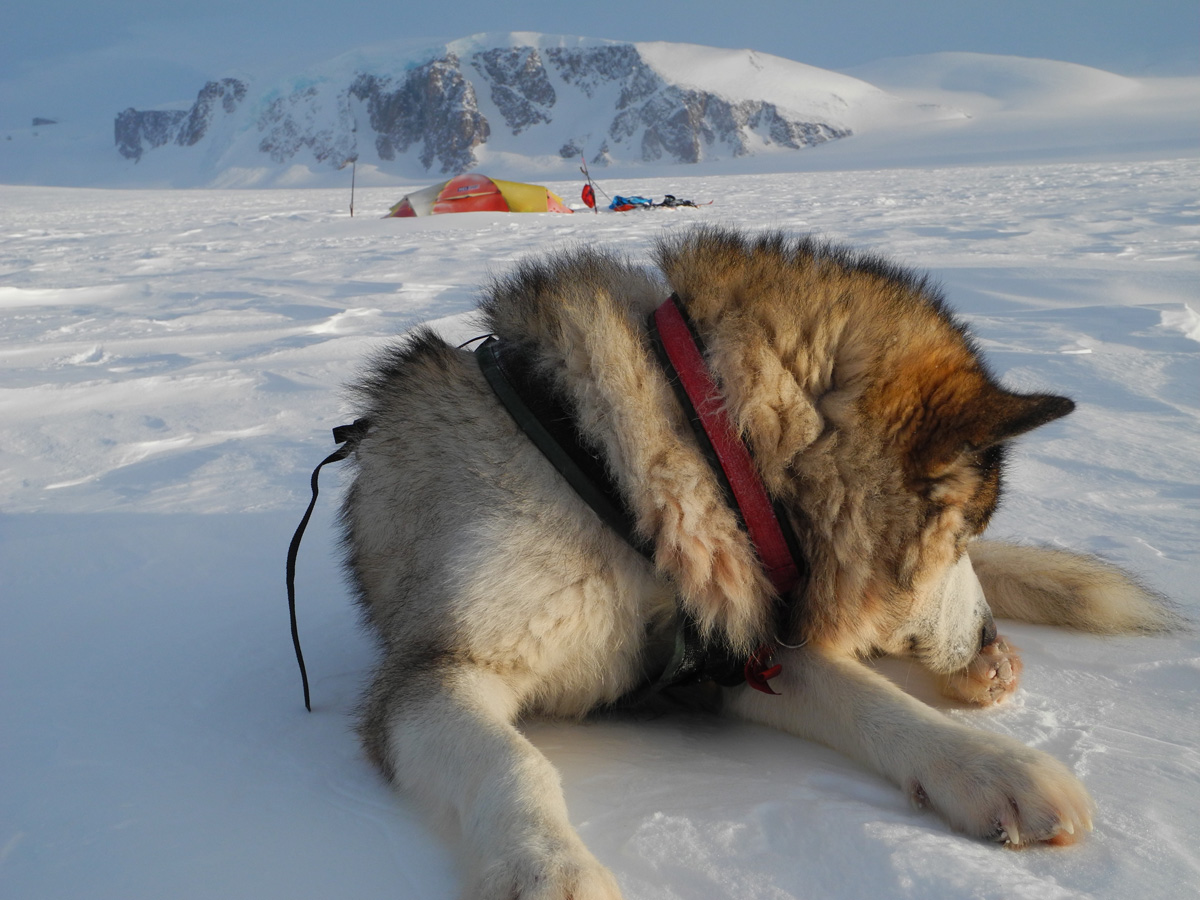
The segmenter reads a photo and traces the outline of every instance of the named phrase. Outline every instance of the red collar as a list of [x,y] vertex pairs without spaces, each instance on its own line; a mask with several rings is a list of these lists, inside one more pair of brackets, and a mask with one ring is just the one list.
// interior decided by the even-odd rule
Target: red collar
[[[714,469],[724,476],[732,506],[738,512],[768,578],[779,597],[786,597],[799,583],[803,569],[793,552],[780,521],[747,447],[736,431],[726,411],[721,391],[706,364],[689,321],[680,306],[676,295],[672,295],[652,314],[663,354],[688,411],[701,444],[708,443],[715,461]],[[778,673],[780,666],[770,666],[771,647],[765,646],[757,650],[746,665],[746,680],[751,686],[768,693],[774,693],[765,681]]]
[[673,295],[654,312],[654,320],[666,354],[714,453],[731,490],[734,507],[739,513],[769,579],[778,594],[783,597],[799,583],[800,572],[773,506],[748,449],[735,430],[726,411],[720,390],[706,364],[676,297]]

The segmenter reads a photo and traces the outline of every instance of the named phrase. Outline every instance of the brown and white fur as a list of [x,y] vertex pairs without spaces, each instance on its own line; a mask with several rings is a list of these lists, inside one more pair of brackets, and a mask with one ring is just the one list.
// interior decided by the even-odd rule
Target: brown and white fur
[[[1123,574],[1093,558],[976,541],[997,506],[1005,442],[1072,409],[1065,397],[1012,394],[991,378],[966,334],[928,283],[881,261],[807,241],[703,229],[660,243],[655,274],[606,252],[587,250],[523,264],[490,287],[481,306],[488,330],[526,352],[575,414],[585,440],[602,455],[654,556],[651,564],[602,523],[520,430],[497,400],[471,356],[422,329],[379,358],[356,388],[373,428],[356,448],[357,473],[343,510],[349,568],[383,656],[364,703],[361,734],[369,755],[396,785],[460,829],[472,864],[462,896],[476,900],[613,900],[621,895],[614,878],[586,849],[569,822],[557,773],[515,725],[526,714],[577,717],[616,700],[662,668],[671,647],[678,601],[714,640],[743,653],[773,638],[801,648],[779,651],[778,697],[740,687],[726,690],[726,710],[829,745],[884,776],[965,834],[1015,845],[1071,842],[1091,826],[1092,799],[1067,766],[1010,738],[969,728],[915,699],[862,662],[877,653],[914,658],[938,675],[948,695],[982,705],[1000,701],[1015,689],[1020,660],[994,629],[992,614],[1101,631],[1166,629],[1173,616]],[[810,571],[784,624],[772,622],[770,588],[649,347],[645,319],[672,290],[677,293],[707,347],[707,359],[767,488],[788,512]]]

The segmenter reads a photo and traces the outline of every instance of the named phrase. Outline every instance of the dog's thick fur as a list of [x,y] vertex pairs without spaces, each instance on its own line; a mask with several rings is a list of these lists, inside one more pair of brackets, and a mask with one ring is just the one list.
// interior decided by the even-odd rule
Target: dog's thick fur
[[[970,729],[911,697],[861,661],[877,652],[914,658],[939,675],[949,695],[982,705],[1014,691],[1020,661],[992,626],[992,614],[1101,631],[1170,628],[1172,615],[1119,571],[1083,556],[975,541],[998,504],[1005,442],[1072,409],[1065,397],[1015,394],[998,386],[930,284],[881,261],[811,242],[705,229],[660,243],[655,275],[606,252],[584,251],[523,265],[491,286],[482,305],[487,327],[507,345],[522,349],[572,410],[585,440],[602,456],[654,555],[651,564],[606,527],[516,426],[470,357],[422,329],[378,360],[356,389],[373,427],[356,449],[357,475],[343,508],[348,564],[369,621],[381,639],[383,658],[365,701],[360,734],[371,757],[396,784],[460,827],[473,865],[463,896],[477,900],[614,900],[616,880],[585,848],[569,823],[557,774],[514,724],[522,714],[578,716],[617,700],[664,666],[681,604],[710,638],[743,654],[774,638],[803,648],[778,651],[777,697],[740,687],[725,692],[728,711],[828,744],[884,776],[966,834],[1014,844],[1068,843],[1089,826],[1093,801],[1065,765],[1008,737]],[[769,492],[787,509],[809,568],[786,622],[773,622],[770,587],[648,344],[646,315],[673,290],[701,335],[731,418],[744,437]]]

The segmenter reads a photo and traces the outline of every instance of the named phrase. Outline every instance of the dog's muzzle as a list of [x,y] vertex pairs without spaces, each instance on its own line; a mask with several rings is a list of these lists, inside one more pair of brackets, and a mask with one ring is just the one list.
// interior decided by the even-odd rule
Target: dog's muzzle
[[[979,641],[978,649],[983,649],[995,642],[997,638],[997,630],[982,588],[968,556],[964,554],[948,572],[942,584],[942,609],[947,610],[961,610],[963,616],[973,615],[977,616],[982,611],[983,625],[976,633]],[[962,638],[970,639],[967,634]]]

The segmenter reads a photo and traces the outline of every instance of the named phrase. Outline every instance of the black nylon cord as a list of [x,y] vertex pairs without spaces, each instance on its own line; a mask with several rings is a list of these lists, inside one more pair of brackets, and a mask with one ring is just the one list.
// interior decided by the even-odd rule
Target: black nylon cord
[[312,473],[310,482],[312,497],[289,546],[286,565],[286,579],[292,640],[301,676],[306,710],[311,711],[311,700],[309,683],[300,643],[296,611],[295,585],[296,563],[301,541],[315,507],[319,493],[319,472],[325,465],[346,458],[369,429],[369,420],[362,418],[349,425],[340,426],[333,429],[334,441],[342,446],[319,463]]

